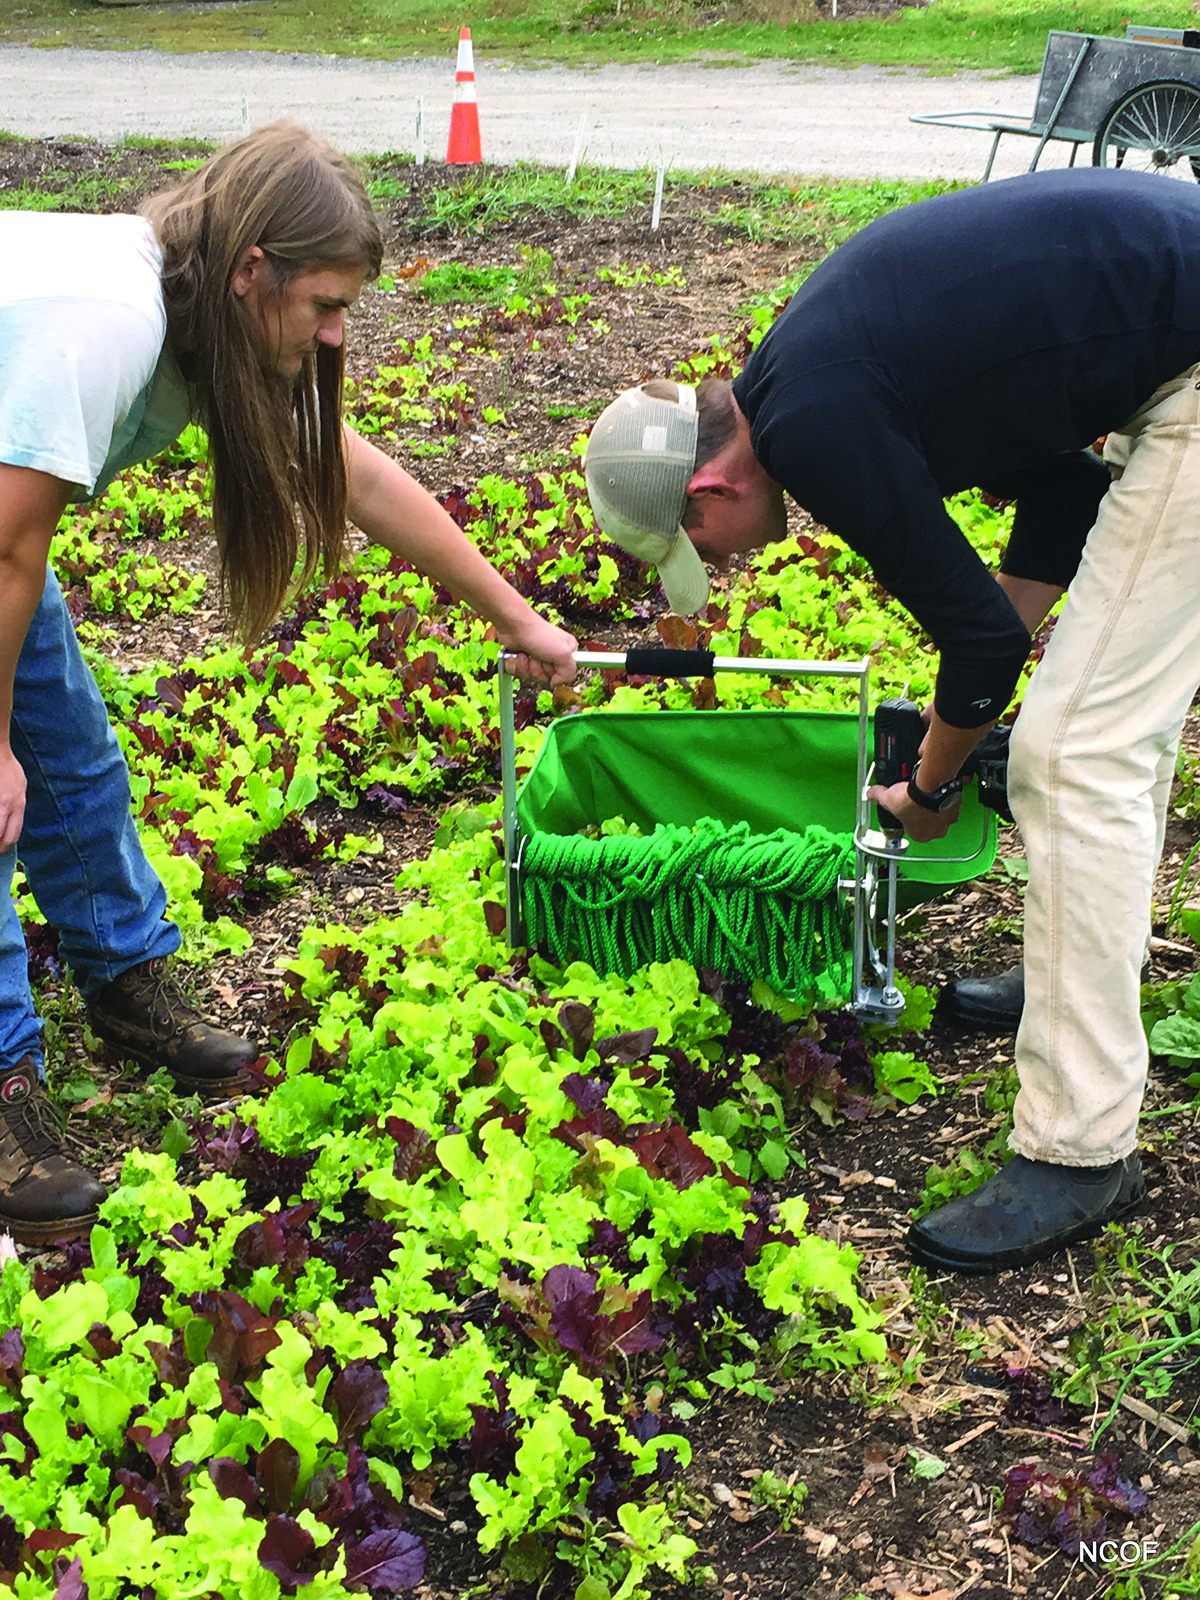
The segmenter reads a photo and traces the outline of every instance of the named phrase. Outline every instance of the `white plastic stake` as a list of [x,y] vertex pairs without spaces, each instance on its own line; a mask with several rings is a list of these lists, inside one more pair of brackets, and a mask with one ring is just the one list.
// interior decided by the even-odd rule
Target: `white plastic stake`
[[566,177],[566,184],[573,184],[577,170],[583,151],[583,144],[587,118],[586,111],[581,116],[573,153]]
[[247,99],[243,96],[242,101],[242,125],[243,137],[247,136],[250,132],[250,118]]
[[416,99],[415,134],[415,164],[422,167],[425,162],[425,143],[423,119],[423,98],[419,95]]
[[832,18],[836,20],[838,15],[838,0],[832,0]]
[[666,166],[660,155],[660,161],[657,169],[651,226],[653,231],[658,231],[660,224],[663,194]]

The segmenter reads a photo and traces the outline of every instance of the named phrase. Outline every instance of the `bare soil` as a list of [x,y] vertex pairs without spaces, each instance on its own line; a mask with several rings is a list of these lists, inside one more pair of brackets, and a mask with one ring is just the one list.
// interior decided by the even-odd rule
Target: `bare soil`
[[[857,1592],[938,1600],[1103,1594],[1105,1585],[1086,1564],[1022,1543],[997,1512],[997,1492],[1012,1465],[1035,1458],[1058,1471],[1089,1468],[1092,1414],[1051,1426],[1011,1414],[1007,1369],[1031,1369],[1047,1378],[1066,1358],[1069,1339],[1135,1285],[1123,1281],[1110,1247],[1081,1246],[1030,1271],[924,1285],[907,1264],[902,1241],[928,1166],[967,1145],[980,1149],[995,1127],[976,1076],[1012,1064],[1013,1040],[961,1034],[937,1022],[914,1046],[946,1086],[940,1096],[865,1123],[803,1129],[808,1168],[787,1188],[808,1195],[815,1227],[860,1251],[866,1288],[882,1298],[895,1368],[892,1379],[818,1373],[781,1386],[773,1405],[737,1394],[707,1407],[686,1426],[696,1450],[682,1490],[688,1525],[716,1575],[709,1593],[723,1600],[846,1600]],[[487,237],[419,231],[410,202],[392,207],[391,272],[415,271],[391,293],[368,291],[350,320],[349,375],[360,378],[389,360],[396,338],[434,330],[443,345],[466,308],[430,307],[416,293],[422,263],[525,264],[520,247],[548,249],[560,279],[586,282],[610,331],[496,330],[494,356],[462,367],[481,404],[501,405],[508,422],[451,434],[447,454],[423,458],[402,442],[396,456],[436,493],[494,471],[528,469],[562,459],[598,401],[700,349],[713,333],[734,339],[745,319],[738,308],[802,263],[804,253],[720,234],[700,217],[650,232],[647,216],[585,222],[540,216],[492,230]],[[253,949],[194,976],[199,998],[216,1019],[278,1047],[282,972],[309,922],[329,917],[365,922],[394,908],[396,868],[428,849],[442,802],[395,819],[354,817],[384,834],[384,854],[324,872],[249,923]],[[1194,1370],[1141,1413],[1121,1407],[1102,1444],[1151,1498],[1132,1535],[1171,1543],[1197,1516],[1200,1455],[1185,1431],[1200,1399]],[[998,872],[909,916],[900,949],[909,978],[937,987],[956,976],[1000,971],[1019,958],[1019,884]],[[92,1054],[71,991],[50,983],[40,996],[59,1074],[91,1061],[96,1093],[69,1118],[73,1148],[113,1181],[125,1150],[142,1138],[143,1091],[112,1062]],[[431,1564],[420,1600],[457,1600],[474,1585],[511,1600],[568,1600],[574,1587],[561,1573],[522,1583],[478,1554],[466,1490],[450,1461],[434,1464],[429,1495],[443,1519],[415,1509],[409,1526],[429,1540]],[[1151,1192],[1141,1237],[1156,1248],[1177,1245],[1176,1267],[1196,1252],[1200,1151],[1193,1127],[1168,1117],[1147,1123],[1144,1154]],[[203,647],[220,623],[211,611],[165,626],[123,630],[117,648],[123,660],[178,659]],[[748,1497],[762,1470],[807,1482],[810,1498],[791,1529]],[[614,290],[597,284],[596,267],[617,264],[679,267],[687,286]],[[36,177],[69,158],[63,147],[0,146],[0,184]],[[1200,966],[1194,946],[1160,937],[1151,968],[1158,981]],[[1169,837],[1157,902],[1163,905],[1196,831],[1179,822]],[[1151,1111],[1192,1096],[1156,1063],[1146,1101]],[[945,1463],[941,1477],[919,1481],[911,1472],[914,1449]],[[548,406],[579,406],[576,415],[551,416]],[[206,564],[211,553],[196,547],[187,558]],[[90,146],[68,159],[91,160]]]

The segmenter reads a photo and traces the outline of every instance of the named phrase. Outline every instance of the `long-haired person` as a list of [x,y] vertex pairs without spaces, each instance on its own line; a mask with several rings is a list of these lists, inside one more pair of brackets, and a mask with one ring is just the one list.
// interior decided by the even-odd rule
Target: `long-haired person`
[[296,579],[337,569],[349,518],[369,537],[416,565],[490,620],[521,671],[550,684],[570,681],[575,640],[537,615],[488,563],[432,498],[392,460],[343,425],[344,314],[381,265],[381,238],[368,198],[349,162],[293,122],[269,126],[229,146],[134,216],[72,216],[0,211],[0,1226],[22,1242],[47,1242],[88,1228],[105,1191],[91,1173],[65,1156],[45,1096],[41,1025],[33,1008],[22,929],[10,895],[16,856],[84,997],[90,1028],[130,1060],[169,1070],[184,1090],[223,1093],[242,1085],[256,1045],[208,1024],[190,1007],[165,968],[181,937],[166,915],[166,893],[140,847],[131,813],[128,774],[98,690],[82,658],[47,556],[53,532],[68,503],[98,495],[118,471],[165,450],[191,420],[209,436],[214,524],[224,592],[234,626],[252,639],[272,620]]

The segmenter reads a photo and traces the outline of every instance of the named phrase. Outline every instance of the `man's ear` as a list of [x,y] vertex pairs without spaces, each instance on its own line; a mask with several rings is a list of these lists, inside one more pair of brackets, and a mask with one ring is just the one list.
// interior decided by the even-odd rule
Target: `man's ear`
[[269,265],[261,248],[256,245],[251,245],[242,252],[231,276],[230,285],[235,295],[242,299],[259,283],[267,282],[269,275]]
[[706,492],[718,498],[736,498],[738,491],[736,486],[727,475],[710,463],[697,470],[689,482],[686,491],[689,496]]

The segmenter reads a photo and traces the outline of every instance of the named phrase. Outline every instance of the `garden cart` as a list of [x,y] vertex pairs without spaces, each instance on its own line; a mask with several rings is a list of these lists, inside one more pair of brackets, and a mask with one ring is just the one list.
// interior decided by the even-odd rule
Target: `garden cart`
[[1093,166],[1143,170],[1192,180],[1200,177],[1200,31],[1130,26],[1124,39],[1056,31],[1049,33],[1032,116],[1024,119],[992,111],[935,112],[911,116],[913,122],[991,132],[992,142],[982,181],[988,181],[1001,138],[1007,133],[1038,140],[1028,171],[1034,171],[1047,143],[1052,139],[1073,144],[1069,164],[1073,167],[1080,145],[1090,145]]
[[856,684],[856,711],[779,710],[587,711],[553,721],[518,792],[513,680],[502,657],[499,676],[509,946],[536,945],[561,964],[575,958],[623,976],[649,961],[680,956],[730,977],[762,978],[786,997],[851,1005],[863,1018],[894,1023],[904,1008],[895,980],[895,926],[901,910],[988,870],[996,856],[997,820],[970,788],[964,793],[961,818],[947,839],[919,846],[873,823],[866,792],[872,780],[869,660],[843,662],[717,657],[710,652],[654,649],[617,654],[578,652],[575,664],[658,678],[703,679],[733,671],[782,678],[839,678]]

